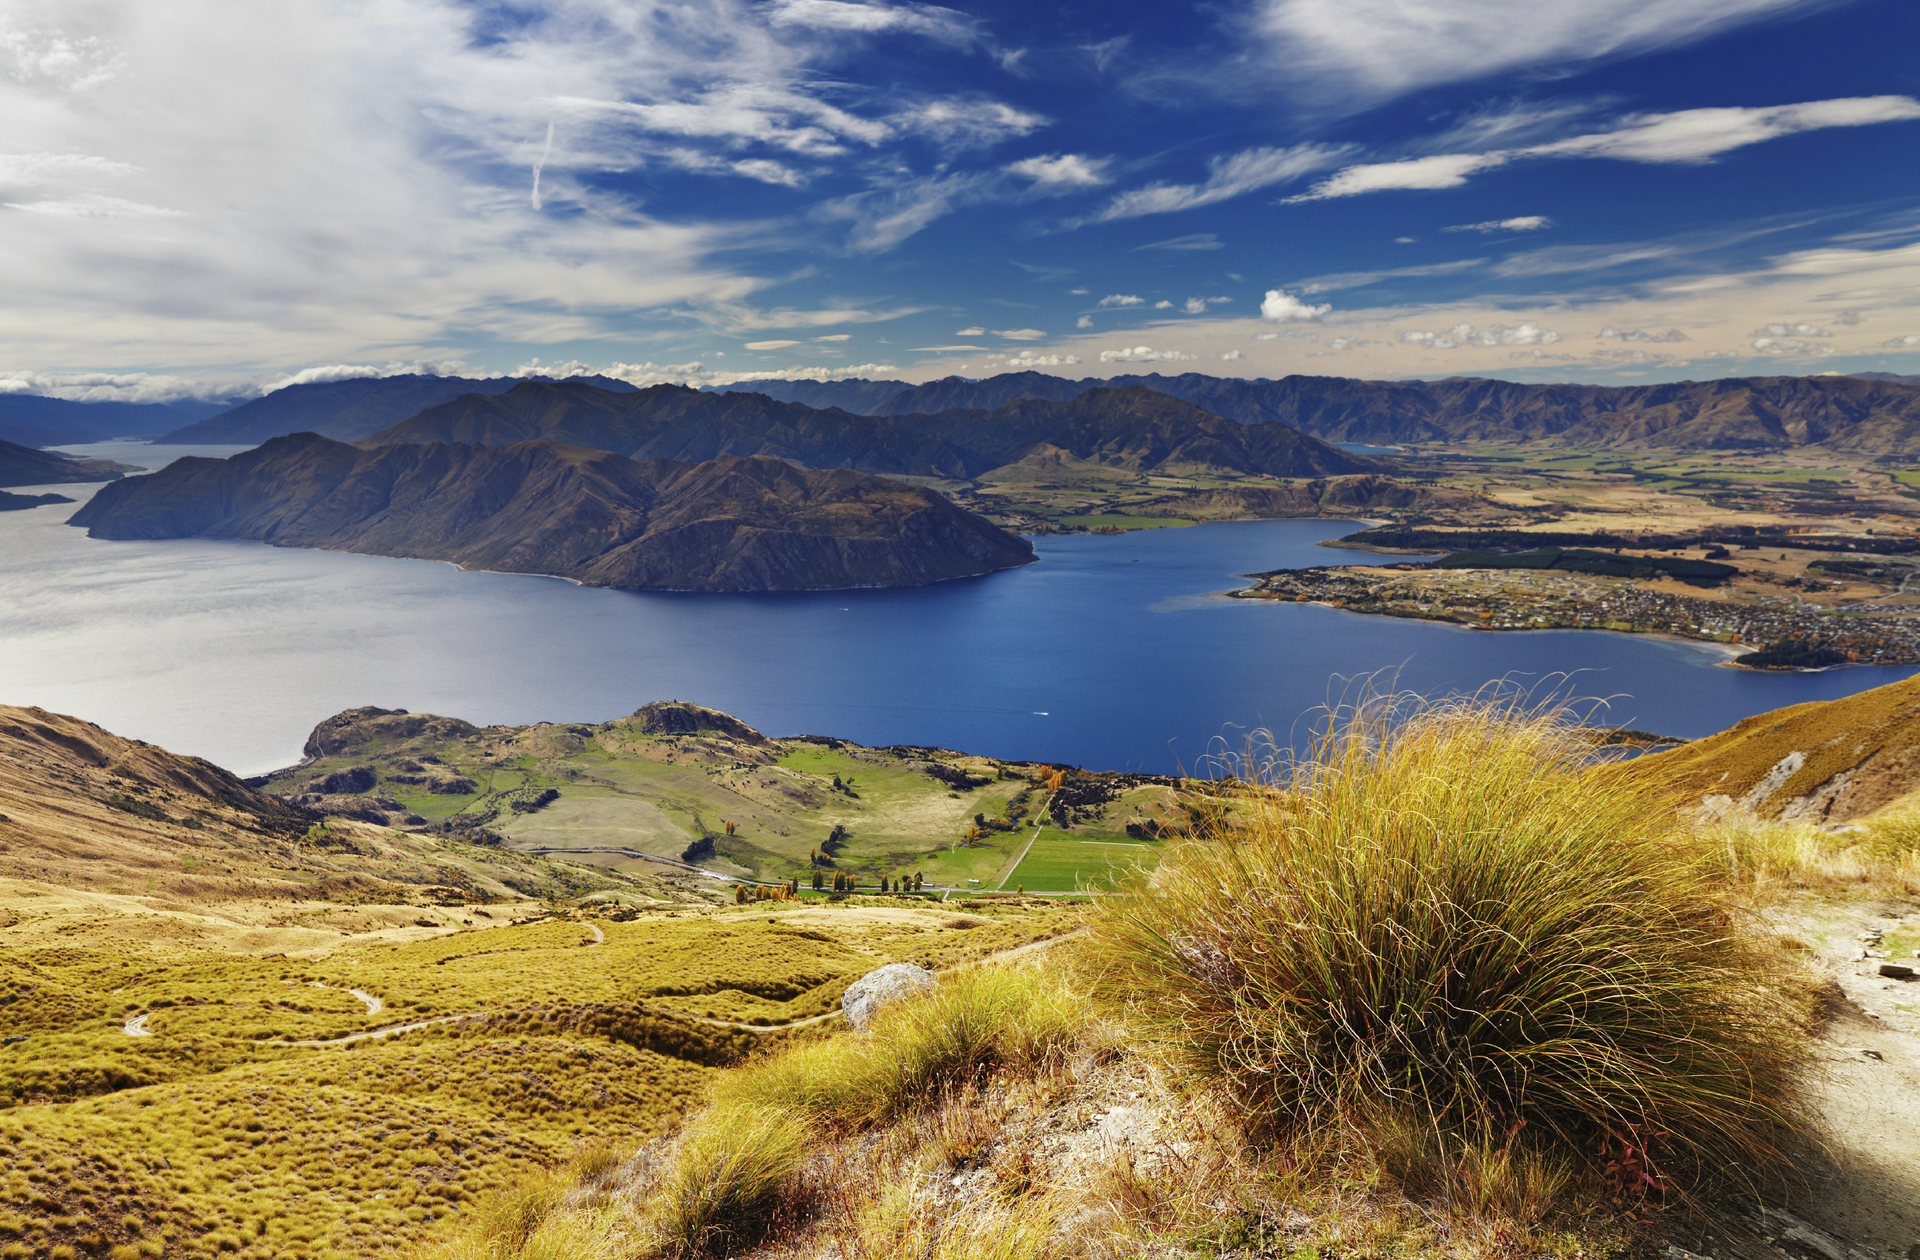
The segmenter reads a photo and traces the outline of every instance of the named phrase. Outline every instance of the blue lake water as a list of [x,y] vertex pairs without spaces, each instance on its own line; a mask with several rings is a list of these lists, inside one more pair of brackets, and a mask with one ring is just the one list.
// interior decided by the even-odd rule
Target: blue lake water
[[[915,589],[764,595],[645,594],[584,588],[549,578],[463,572],[447,564],[295,550],[231,541],[103,542],[64,524],[75,508],[63,505],[0,514],[0,701],[77,714],[112,730],[251,774],[294,762],[312,725],[341,709],[366,704],[455,715],[479,723],[610,720],[654,699],[687,699],[725,710],[772,734],[827,733],[869,744],[914,743],[1111,769],[1192,770],[1219,740],[1235,746],[1261,726],[1286,735],[1357,676],[1397,670],[1398,686],[1436,694],[1507,678],[1533,686],[1567,672],[1578,695],[1612,698],[1608,721],[1688,737],[1704,735],[1763,709],[1854,693],[1916,672],[1882,667],[1775,676],[1712,667],[1724,654],[1687,644],[1589,632],[1498,633],[1342,613],[1325,607],[1207,599],[1255,569],[1368,561],[1373,557],[1314,545],[1356,527],[1337,520],[1242,522],[1104,536],[1042,537],[1039,563],[988,577]],[[100,444],[75,450],[153,467],[184,454],[226,455],[237,449]],[[95,487],[52,487],[83,501]]]

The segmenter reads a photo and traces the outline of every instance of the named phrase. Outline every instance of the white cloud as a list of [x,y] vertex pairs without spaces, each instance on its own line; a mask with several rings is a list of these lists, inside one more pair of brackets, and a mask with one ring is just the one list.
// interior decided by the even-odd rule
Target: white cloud
[[1244,359],[1245,355],[1240,350],[1229,350],[1220,353],[1218,357],[1224,361],[1238,361]]
[[1832,346],[1816,340],[1792,337],[1763,336],[1754,339],[1751,343],[1752,350],[1763,355],[1786,357],[1822,357],[1834,354]]
[[1362,346],[1374,344],[1373,342],[1356,336],[1343,336],[1330,339],[1325,343],[1327,352],[1338,352]]
[[1161,310],[1172,309],[1174,304],[1169,300],[1164,299],[1155,302],[1152,309]]
[[1511,159],[1508,154],[1496,152],[1484,154],[1449,154],[1348,167],[1315,185],[1308,192],[1286,199],[1289,204],[1397,189],[1423,190],[1446,189],[1462,186],[1470,175],[1481,170],[1502,165]]
[[1002,362],[1003,366],[1011,368],[1026,368],[1066,366],[1082,363],[1081,358],[1073,355],[1037,354],[1031,351],[1023,351],[1019,354],[1005,358]]
[[1319,320],[1332,310],[1331,304],[1314,305],[1302,301],[1283,290],[1273,289],[1267,291],[1260,308],[1260,317],[1276,323],[1311,322]]
[[1192,361],[1198,359],[1198,355],[1172,350],[1155,350],[1145,345],[1126,349],[1102,351],[1099,356],[1101,362],[1139,362]]
[[1579,3],[1542,4],[1534,0],[1266,0],[1258,7],[1260,25],[1274,41],[1275,55],[1298,93],[1355,106],[1435,84],[1473,80],[1500,71],[1594,61],[1683,44],[1745,22],[1815,6],[1824,0],[1583,0]]
[[897,6],[880,4],[847,3],[842,0],[778,0],[766,7],[772,25],[871,34],[898,32],[925,36],[942,42],[965,46],[979,39],[979,23],[961,12],[932,5]]
[[1451,275],[1485,266],[1489,260],[1483,258],[1458,260],[1443,263],[1366,272],[1341,273],[1316,277],[1300,282],[1301,292],[1307,295],[1373,285],[1384,279]]
[[1404,330],[1400,336],[1401,343],[1435,349],[1449,349],[1465,346],[1491,347],[1500,346],[1526,346],[1555,344],[1562,340],[1562,335],[1530,321],[1525,321],[1515,326],[1498,325],[1482,330],[1469,323],[1456,324],[1444,334],[1421,330]]
[[1011,340],[1026,341],[1044,339],[1048,334],[1041,330],[1029,328],[998,330],[992,330],[994,335]]
[[1790,323],[1772,322],[1754,332],[1753,336],[1778,338],[1785,337],[1810,337],[1827,338],[1833,335],[1828,329],[1805,322]]
[[1265,342],[1291,340],[1305,340],[1316,341],[1320,338],[1318,333],[1299,329],[1285,329],[1277,331],[1263,331],[1253,335],[1253,340]]
[[[1595,361],[1604,363],[1621,364],[1625,363],[1640,364],[1667,360],[1670,356],[1650,352],[1638,349],[1602,349],[1591,352],[1589,357]],[[1513,357],[1517,357],[1526,352],[1517,352]],[[1542,352],[1535,351],[1536,356]]]
[[1493,266],[1492,274],[1502,277],[1521,277],[1609,270],[1632,263],[1670,259],[1682,253],[1681,247],[1666,243],[1636,245],[1563,246],[1527,251],[1511,255]]
[[1101,308],[1138,306],[1144,304],[1144,299],[1136,295],[1111,294],[1100,299],[1096,305]]
[[1199,185],[1154,184],[1120,194],[1095,217],[1097,222],[1179,211],[1211,204],[1279,183],[1288,182],[1335,164],[1351,152],[1351,146],[1333,146],[1308,143],[1283,149],[1257,148],[1209,159],[1209,178]]
[[956,344],[952,345],[908,347],[913,352],[937,352],[944,353],[981,351],[986,348],[982,346],[969,344]]
[[[1657,164],[1700,163],[1736,149],[1798,132],[1920,119],[1920,100],[1891,95],[1831,100],[1770,107],[1707,108],[1625,117],[1609,130],[1529,146],[1470,153],[1450,153],[1347,167],[1286,201],[1290,204],[1391,190],[1436,190],[1463,186],[1473,174],[1524,159],[1603,158]],[[1467,225],[1464,230],[1479,230],[1486,225]]]
[[1522,150],[1528,155],[1602,157],[1650,163],[1697,163],[1745,146],[1804,131],[1920,119],[1920,102],[1906,96],[1847,98],[1761,108],[1706,108],[1630,117],[1613,131],[1571,138]]
[[[948,99],[922,103],[891,116],[888,120],[902,130],[929,136],[948,148],[986,146],[1029,134],[1046,123],[1046,118],[995,101]],[[1084,163],[1084,159],[1069,158],[1064,160]]]
[[179,216],[185,212],[145,204],[97,193],[82,193],[71,196],[26,203],[3,202],[8,209],[64,218],[110,219],[125,218],[157,218]]
[[1090,290],[1084,287],[1080,287],[1068,291],[1070,295],[1079,296],[1086,296],[1090,294]]
[[1091,158],[1075,154],[1063,154],[1029,158],[1010,164],[1007,169],[1013,173],[1031,179],[1038,185],[1065,189],[1103,185],[1108,182],[1104,171],[1110,160]]
[[962,337],[976,337],[985,335],[986,329],[982,326],[974,326],[957,330],[956,335]]
[[1085,329],[1093,327],[1093,320],[1091,316],[1083,315],[1078,318],[1075,326],[1080,329]]
[[1191,297],[1186,300],[1183,306],[1185,313],[1193,315],[1204,314],[1210,305],[1226,304],[1232,301],[1231,297]]
[[1187,235],[1142,245],[1136,246],[1132,252],[1151,250],[1184,251],[1209,251],[1225,247],[1216,234],[1205,233]]
[[844,342],[852,339],[850,334],[828,334],[810,339],[816,342]]
[[1888,339],[1881,344],[1883,348],[1895,349],[1920,347],[1920,333],[1914,333]]
[[1658,333],[1638,329],[1624,330],[1611,325],[1603,326],[1596,336],[1601,339],[1609,339],[1627,342],[1658,343],[1679,343],[1690,339],[1677,328],[1671,328],[1664,332]]
[[894,248],[936,220],[963,205],[975,203],[992,193],[992,176],[963,172],[923,178],[908,178],[887,186],[825,202],[814,211],[822,217],[852,220],[855,225],[848,236],[851,247],[862,252],[882,252]]
[[1520,232],[1540,230],[1551,226],[1552,220],[1545,216],[1533,215],[1444,227],[1443,231],[1452,233],[1467,232],[1491,233],[1496,232]]
[[[1509,360],[1561,361],[1568,362],[1574,361],[1574,356],[1565,354],[1551,354],[1542,350],[1535,349],[1509,352]],[[1596,357],[1604,358],[1610,353],[1618,353],[1644,355],[1642,351],[1618,352],[1598,351]]]
[[783,349],[802,344],[797,340],[765,340],[745,343],[745,349],[759,351]]

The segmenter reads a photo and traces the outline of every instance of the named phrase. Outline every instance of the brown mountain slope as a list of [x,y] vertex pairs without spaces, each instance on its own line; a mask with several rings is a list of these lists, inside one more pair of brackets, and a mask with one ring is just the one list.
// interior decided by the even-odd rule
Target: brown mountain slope
[[227,865],[226,850],[282,846],[305,831],[311,819],[301,810],[249,788],[229,772],[197,758],[178,756],[139,741],[124,739],[83,720],[32,708],[0,706],[0,875],[42,881],[77,874],[84,883],[139,881],[127,888],[145,890],[150,879],[172,884],[195,866],[216,862]]
[[1273,476],[1309,477],[1393,471],[1390,463],[1345,452],[1282,424],[1244,425],[1142,387],[1115,390],[1091,389],[1065,400],[1021,400],[990,410],[965,409],[891,417],[894,425],[932,435],[985,456],[995,467],[1014,462],[1041,442],[1061,449],[1075,457],[1130,471],[1170,474],[1222,471]]
[[1869,814],[1920,788],[1920,676],[1841,699],[1802,704],[1756,715],[1722,732],[1669,751],[1652,754],[1620,767],[1618,774],[1668,776],[1689,799],[1721,812],[1742,811],[1787,822],[1842,822]]
[[1499,504],[1476,492],[1406,484],[1374,473],[1357,476],[1318,478],[1283,487],[1232,487],[1164,497],[1126,506],[1127,514],[1154,517],[1292,517],[1379,511],[1426,513],[1431,511],[1498,510]]
[[640,463],[615,454],[542,441],[492,447],[446,444],[354,448],[313,434],[295,434],[226,460],[184,458],[158,473],[109,486],[70,520],[96,537],[122,539],[204,536],[251,539],[283,545],[452,561],[470,568],[563,576],[589,585],[684,591],[788,590],[911,585],[980,574],[1032,561],[1032,545],[927,490],[846,470],[805,471],[776,460],[727,458],[696,464],[659,460]]
[[526,382],[496,397],[471,394],[432,408],[372,435],[363,444],[451,442],[493,446],[541,439],[618,452],[636,460],[665,459],[698,462],[725,456],[762,456],[793,461],[810,468],[851,468],[870,473],[964,478],[990,465],[938,439],[837,409],[819,410],[750,393],[708,393],[670,384],[629,393],[615,393],[578,383]]
[[0,441],[0,487],[66,484],[117,480],[124,475],[125,466],[106,460],[80,459]]

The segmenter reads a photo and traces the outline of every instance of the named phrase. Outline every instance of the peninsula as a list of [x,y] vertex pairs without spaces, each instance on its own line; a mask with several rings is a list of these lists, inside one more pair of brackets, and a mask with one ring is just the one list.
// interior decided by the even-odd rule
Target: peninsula
[[775,459],[725,457],[700,463],[632,458],[543,440],[491,447],[444,443],[357,448],[313,434],[294,434],[225,460],[185,457],[157,473],[107,486],[69,521],[104,539],[219,537],[366,554],[451,561],[468,568],[560,576],[586,584],[637,590],[762,591],[917,585],[1011,568],[1034,559],[1031,544],[924,488],[846,470],[809,471]]

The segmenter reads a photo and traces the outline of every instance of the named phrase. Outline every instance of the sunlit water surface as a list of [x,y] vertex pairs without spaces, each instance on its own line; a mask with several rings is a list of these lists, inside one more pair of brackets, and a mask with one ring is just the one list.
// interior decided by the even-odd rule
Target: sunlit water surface
[[[233,541],[104,542],[64,524],[75,506],[0,513],[0,702],[43,706],[249,774],[292,763],[315,722],[359,704],[429,711],[486,723],[610,720],[654,699],[682,698],[723,709],[773,734],[827,733],[869,744],[912,743],[1112,769],[1193,770],[1208,752],[1264,726],[1286,739],[1354,677],[1394,670],[1399,686],[1436,694],[1506,678],[1533,685],[1570,671],[1577,694],[1612,698],[1607,720],[1684,737],[1704,735],[1760,710],[1851,693],[1912,675],[1913,669],[1867,668],[1775,676],[1714,667],[1724,653],[1679,643],[1589,632],[1497,633],[1345,613],[1322,607],[1208,599],[1252,570],[1372,560],[1314,543],[1355,529],[1349,521],[1266,521],[1038,540],[1040,562],[1014,571],[918,589],[759,595],[646,594],[585,588],[550,578],[463,572],[448,564],[296,550]],[[228,455],[239,449],[103,444],[65,449],[151,467],[188,454]],[[93,487],[50,487],[85,500]]]

